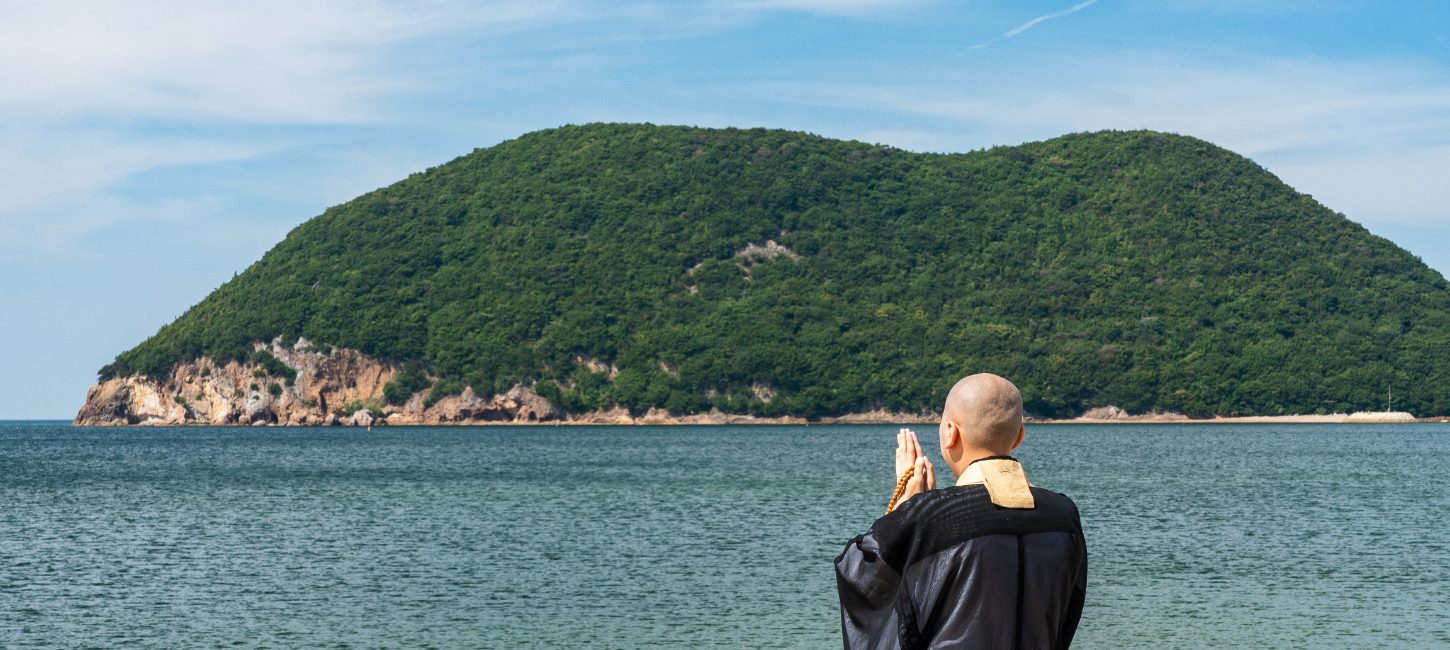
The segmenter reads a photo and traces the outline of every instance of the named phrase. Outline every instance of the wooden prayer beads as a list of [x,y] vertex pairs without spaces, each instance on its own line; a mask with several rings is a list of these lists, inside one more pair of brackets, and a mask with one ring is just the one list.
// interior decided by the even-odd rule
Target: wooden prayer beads
[[914,473],[914,466],[907,468],[898,481],[886,509],[886,513],[890,513],[895,507],[899,498],[901,497],[905,490],[907,483]]

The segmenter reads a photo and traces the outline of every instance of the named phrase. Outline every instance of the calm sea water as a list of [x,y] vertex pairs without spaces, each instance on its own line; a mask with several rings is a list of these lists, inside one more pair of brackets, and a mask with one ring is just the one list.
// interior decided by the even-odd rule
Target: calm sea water
[[[895,427],[569,427],[314,429],[88,429],[53,423],[0,424],[0,647],[622,647],[823,648],[840,646],[832,561],[849,537],[869,527],[890,492]],[[1450,647],[1450,426],[1424,425],[1219,425],[1035,426],[1020,454],[1034,482],[1073,495],[1083,513],[1091,557],[1089,597],[1076,647]]]

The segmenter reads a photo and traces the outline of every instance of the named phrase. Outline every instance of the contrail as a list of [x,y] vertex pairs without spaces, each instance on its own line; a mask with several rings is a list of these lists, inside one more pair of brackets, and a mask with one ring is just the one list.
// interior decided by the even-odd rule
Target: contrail
[[981,49],[999,40],[1012,38],[1044,22],[1076,13],[1098,2],[1098,0],[1085,0],[1066,9],[1036,17],[1006,32],[999,36],[973,46],[972,49]]
[[1075,13],[1098,2],[1098,0],[1085,0],[1067,9],[1037,17],[1015,28],[1004,33],[1001,38],[1011,38],[1034,27],[1043,22],[1062,17]]

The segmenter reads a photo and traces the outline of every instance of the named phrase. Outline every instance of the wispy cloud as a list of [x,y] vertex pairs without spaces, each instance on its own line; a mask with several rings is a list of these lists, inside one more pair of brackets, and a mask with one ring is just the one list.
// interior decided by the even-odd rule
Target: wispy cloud
[[417,82],[389,71],[387,55],[398,45],[443,32],[468,29],[484,33],[566,19],[576,12],[573,6],[557,0],[493,2],[474,9],[437,1],[323,0],[301,3],[273,0],[239,4],[166,0],[145,3],[63,2],[29,3],[8,8],[0,31],[0,107],[8,116],[50,120],[76,116],[150,116],[174,119],[219,119],[266,123],[337,123],[379,119],[378,99]]
[[1001,40],[1013,38],[1035,27],[1044,22],[1074,14],[1098,2],[1098,0],[1085,0],[1068,8],[1036,17],[993,38],[973,46],[972,49],[981,49]]
[[873,120],[917,124],[913,130],[833,133],[876,140],[912,149],[961,150],[1042,139],[1073,131],[1148,128],[1200,137],[1255,159],[1299,189],[1362,222],[1450,224],[1450,186],[1432,179],[1441,170],[1450,169],[1450,84],[1444,71],[1406,60],[1365,63],[1329,60],[1246,59],[1232,62],[1192,61],[1157,52],[1131,52],[1111,57],[1085,57],[1063,64],[1028,87],[1008,73],[996,79],[938,70],[899,84],[782,84],[763,90],[781,101],[864,111]]
[[71,251],[90,234],[112,225],[177,213],[178,206],[193,206],[198,220],[212,214],[203,197],[130,198],[115,188],[122,181],[150,171],[244,161],[298,145],[301,128],[377,125],[398,119],[393,100],[428,86],[427,66],[412,68],[400,49],[424,39],[462,32],[478,38],[578,20],[587,14],[568,0],[506,0],[474,5],[443,0],[317,0],[304,3],[270,0],[241,4],[162,0],[144,3],[60,1],[9,6],[0,27],[0,140],[0,178],[10,179],[0,197],[0,255],[48,255]]
[[1067,16],[1082,10],[1096,3],[1099,0],[1086,0],[1063,10],[1047,14],[1037,17],[1002,34],[1002,38],[1012,38],[1046,21],[1055,19]]

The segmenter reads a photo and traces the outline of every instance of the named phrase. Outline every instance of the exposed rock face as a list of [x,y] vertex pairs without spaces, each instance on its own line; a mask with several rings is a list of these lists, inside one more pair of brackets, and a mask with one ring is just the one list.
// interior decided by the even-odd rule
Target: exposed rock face
[[1126,419],[1129,414],[1118,407],[1111,405],[1096,407],[1087,410],[1080,416],[1082,419],[1105,420],[1109,420]]
[[1188,420],[1187,416],[1178,413],[1168,412],[1161,413],[1157,412],[1140,414],[1131,414],[1116,406],[1110,405],[1090,408],[1073,421],[1097,422],[1101,421],[1106,422],[1110,421],[1125,422],[1160,422],[1183,421]]
[[734,257],[737,267],[744,273],[747,280],[752,279],[752,269],[755,264],[773,259],[777,257],[784,256],[792,261],[799,260],[801,256],[785,246],[779,244],[773,240],[768,240],[763,244],[752,243],[735,253]]
[[383,404],[383,389],[397,374],[398,368],[351,350],[318,351],[305,339],[284,347],[279,340],[254,346],[266,350],[296,373],[295,381],[273,376],[262,366],[229,362],[219,366],[207,357],[177,365],[166,382],[140,376],[110,379],[92,387],[74,422],[79,425],[240,425],[269,424],[293,425],[458,424],[547,422],[560,419],[562,413],[554,404],[525,387],[516,387],[503,394],[482,398],[466,388],[462,394],[443,398],[424,408],[426,391],[418,393],[401,406]]
[[[278,339],[268,344],[257,343],[254,348],[267,351],[296,373],[295,380],[273,376],[261,365],[230,362],[219,365],[207,357],[177,365],[165,381],[139,376],[110,379],[92,387],[74,422],[78,425],[289,425],[298,426],[457,425],[552,423],[610,424],[805,424],[807,419],[792,416],[766,417],[718,412],[677,415],[658,408],[636,417],[621,407],[580,415],[565,414],[557,405],[525,386],[516,386],[501,394],[483,397],[466,387],[460,394],[443,397],[426,406],[427,390],[414,394],[402,406],[384,404],[383,389],[397,374],[400,368],[348,349],[320,351],[304,339],[285,347]],[[937,421],[934,414],[907,415],[880,411],[819,420],[824,423],[924,423]],[[599,361],[581,357],[575,362],[612,377],[617,368]],[[774,391],[760,384],[754,393],[767,401]]]
[[580,355],[576,355],[573,360],[576,365],[580,365],[585,367],[592,372],[605,374],[607,379],[611,381],[619,374],[618,368],[613,364],[600,361],[589,356]]
[[800,255],[773,240],[768,240],[763,244],[751,243],[735,253],[734,257],[748,264],[760,260],[768,260],[780,256],[785,256],[793,261],[800,259]]
[[773,400],[776,394],[775,390],[769,386],[758,382],[752,384],[752,393],[755,398],[763,403],[768,404]]

